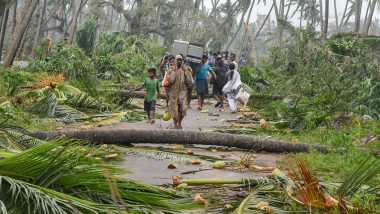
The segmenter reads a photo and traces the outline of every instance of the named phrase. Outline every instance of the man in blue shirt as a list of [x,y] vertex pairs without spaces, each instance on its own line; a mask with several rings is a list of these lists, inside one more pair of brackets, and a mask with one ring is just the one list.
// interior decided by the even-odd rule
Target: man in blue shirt
[[198,66],[195,69],[195,70],[196,90],[198,95],[198,110],[202,110],[205,96],[208,94],[208,79],[207,81],[208,72],[210,72],[215,78],[215,75],[212,70],[209,64],[207,63],[208,57],[209,56],[205,55],[202,58],[202,63]]

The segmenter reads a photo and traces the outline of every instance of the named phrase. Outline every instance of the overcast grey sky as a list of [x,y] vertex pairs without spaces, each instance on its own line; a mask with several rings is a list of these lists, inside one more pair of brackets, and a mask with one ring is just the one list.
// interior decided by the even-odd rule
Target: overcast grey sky
[[[255,5],[251,15],[250,20],[252,22],[256,20],[257,14],[265,14],[265,15],[269,12],[272,2],[273,1],[267,0],[267,1],[266,5],[262,3]],[[338,16],[339,20],[342,17],[344,8],[346,3],[346,0],[336,0],[337,8],[338,12]],[[335,22],[334,5],[334,1],[330,0],[330,8],[329,12],[330,22]],[[362,18],[363,20],[366,12],[368,0],[364,0],[363,2],[362,13]],[[374,18],[380,18],[380,10],[378,6],[374,14]],[[211,8],[211,0],[205,0],[205,4],[207,8]],[[292,20],[290,21],[294,22],[298,22],[299,14],[296,14]],[[271,19],[274,20],[275,18],[274,11],[272,11]],[[226,2],[226,0],[221,0],[221,4],[222,2]],[[232,0],[233,3],[237,0]],[[294,7],[293,11],[296,8]]]

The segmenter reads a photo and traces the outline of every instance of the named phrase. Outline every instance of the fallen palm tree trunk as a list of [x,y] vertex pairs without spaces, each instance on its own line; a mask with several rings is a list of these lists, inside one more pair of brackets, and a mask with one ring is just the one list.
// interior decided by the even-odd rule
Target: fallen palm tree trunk
[[[110,93],[114,95],[122,95],[134,97],[139,98],[144,98],[145,94],[145,92],[143,91],[137,91],[121,90],[111,89],[107,89],[105,90],[98,90],[99,93]],[[265,99],[276,100],[285,98],[285,95],[275,95],[267,94],[251,93],[251,98],[256,99]],[[165,93],[161,93],[160,96],[161,99],[165,99],[166,98],[166,94]],[[197,95],[193,94],[192,97],[192,99],[197,99]],[[213,96],[210,94],[207,96],[211,98]]]
[[329,146],[317,145],[289,142],[272,139],[264,139],[247,135],[237,135],[220,133],[192,131],[168,130],[148,130],[126,129],[114,129],[110,130],[104,129],[95,129],[93,130],[73,130],[42,132],[33,132],[32,136],[43,140],[56,137],[63,136],[89,140],[94,143],[107,144],[129,145],[134,143],[157,144],[192,144],[209,145],[233,147],[250,150],[263,151],[275,153],[281,153],[306,152],[313,149],[323,152],[328,152]]

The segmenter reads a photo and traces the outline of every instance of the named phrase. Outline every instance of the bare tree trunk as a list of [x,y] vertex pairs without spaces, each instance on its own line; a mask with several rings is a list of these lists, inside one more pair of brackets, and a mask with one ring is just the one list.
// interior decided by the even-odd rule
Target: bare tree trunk
[[24,34],[30,21],[34,11],[37,6],[39,1],[37,0],[32,0],[28,2],[25,2],[25,4],[21,12],[18,17],[16,27],[8,46],[7,55],[6,60],[5,58],[4,66],[5,68],[10,67],[13,63],[14,60],[21,41]]
[[188,144],[213,145],[234,147],[244,149],[271,152],[275,153],[298,152],[306,152],[314,149],[321,152],[328,152],[331,147],[320,145],[290,142],[272,139],[265,139],[253,136],[228,134],[211,132],[191,131],[165,130],[145,130],[129,129],[125,130],[105,129],[94,129],[96,130],[70,131],[71,130],[64,131],[34,132],[30,135],[39,139],[44,140],[62,136],[70,137],[80,139],[85,139],[95,143],[108,144],[129,145],[134,143],[167,144]]
[[364,32],[367,21],[370,8],[372,4],[371,2],[373,1],[369,0],[367,6],[365,15],[363,24],[362,28],[362,32]]
[[[156,19],[155,28],[157,31],[160,25],[161,11],[161,5],[160,3],[157,7],[157,11],[156,14],[157,12]],[[154,42],[157,43],[158,43],[158,34],[156,34],[158,33],[154,34]]]
[[299,22],[299,28],[302,28],[302,24],[303,14],[304,10],[302,5],[301,12]]
[[80,13],[80,12],[85,4],[87,3],[87,0],[86,1],[82,0],[81,0],[78,8],[75,12],[75,14],[73,14],[73,24],[70,34],[70,44],[72,44],[74,39],[75,33],[77,26],[78,20],[77,22],[78,18],[78,17]]
[[[111,30],[113,29],[113,25],[114,21],[113,23],[114,14],[114,10],[112,6],[111,9],[111,23],[110,21]],[[112,1],[112,5],[114,2],[115,1]]]
[[129,32],[127,29],[128,20],[125,19],[125,23],[123,29],[123,31]]
[[362,0],[356,0],[355,3],[355,17],[354,30],[355,32],[359,32],[360,30],[360,20],[361,12],[362,4]]
[[[2,25],[3,15],[5,14],[1,14],[0,16],[0,33],[1,31]],[[3,9],[0,8],[0,11],[2,10],[5,11]],[[0,14],[1,13],[2,13],[4,12],[0,12]]]
[[274,7],[274,3],[273,3],[264,21],[257,32],[256,33],[255,38],[254,36],[252,43],[253,41],[252,45],[253,44],[250,48],[247,54],[247,56],[249,56],[252,48],[253,48],[254,45],[255,47],[255,41],[257,40],[258,36],[260,33],[262,29],[265,25],[265,24],[269,18],[271,14]]
[[293,0],[290,0],[288,5],[287,10],[285,17],[285,20],[288,20],[289,17],[288,17],[290,10],[290,8],[292,4]]
[[[281,15],[281,11],[278,9],[281,9],[281,5],[282,3],[280,2],[280,8],[278,8],[276,0],[273,0],[273,4],[275,11],[276,18],[277,22],[277,26],[276,39],[277,46],[282,46],[282,40],[283,28],[281,24],[279,23],[282,19]],[[279,1],[284,1],[285,0],[281,0]]]
[[342,29],[343,23],[347,13],[348,3],[349,5],[349,0],[346,0],[345,9],[343,10],[343,14],[339,27],[338,31],[340,32]]
[[249,21],[251,16],[251,12],[252,12],[254,6],[254,2],[252,2],[249,10],[245,25],[245,28],[242,42],[241,43],[240,54],[244,53],[243,52],[244,45],[246,37],[246,36],[248,29]]
[[0,24],[1,24],[0,37],[0,61],[2,57],[2,52],[4,44],[5,34],[8,20],[9,14],[9,9],[5,9],[4,16],[3,14],[2,22]]
[[228,44],[226,48],[226,50],[228,50],[232,44],[240,30],[244,20],[247,10],[246,8],[245,10],[244,10],[242,15],[237,29],[233,36]]
[[118,14],[117,17],[118,21],[117,30],[119,33],[120,29],[121,22],[122,16],[122,14]]
[[324,32],[324,21],[323,14],[324,16],[323,11],[323,0],[319,0],[319,4],[320,10],[319,12],[320,16],[320,25],[322,38],[324,38],[325,37]]
[[6,9],[4,4],[0,4],[0,33],[1,31],[2,25],[2,21],[4,17]]
[[373,2],[372,2],[368,18],[364,29],[364,33],[368,35],[369,31],[371,25],[374,12],[375,8],[376,8],[377,0],[373,0]]
[[41,28],[43,19],[45,15],[47,0],[41,0],[43,1],[41,6],[40,9],[38,23],[37,27],[36,34],[33,45],[31,57],[34,58],[35,56],[35,52],[38,45],[38,43],[40,39]]
[[324,13],[325,11],[324,16],[325,16],[324,19],[324,29],[323,27],[324,33],[323,31],[324,38],[327,38],[328,31],[329,19],[329,0],[325,0],[325,9]]
[[186,11],[186,15],[185,24],[186,22],[185,27],[185,40],[188,41],[189,35],[188,36],[189,32],[188,34],[189,30],[189,26],[190,14],[190,10],[188,10]]
[[[253,49],[253,58],[254,64],[257,64],[259,60],[258,52],[255,40],[252,44],[251,48]],[[250,52],[249,54],[246,55],[249,56]]]
[[335,16],[336,28],[337,32],[339,28],[339,23],[337,9],[336,0],[334,0],[334,10]]
[[23,34],[22,38],[17,51],[16,56],[15,58],[19,59],[20,58],[23,51],[26,38],[27,32],[28,32],[29,24],[28,25],[24,33]]
[[15,2],[13,8],[13,20],[12,31],[11,31],[13,35],[15,28],[15,27],[17,23],[17,7],[18,3],[17,0],[15,0]]

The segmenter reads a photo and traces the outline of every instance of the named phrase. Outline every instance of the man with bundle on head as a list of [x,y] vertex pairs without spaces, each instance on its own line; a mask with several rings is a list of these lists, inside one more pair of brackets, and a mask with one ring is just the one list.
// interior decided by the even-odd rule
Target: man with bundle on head
[[180,54],[175,57],[175,65],[170,67],[168,73],[168,78],[170,83],[169,90],[169,112],[172,118],[174,123],[174,129],[183,129],[182,125],[182,121],[186,115],[187,94],[188,88],[185,80],[189,78],[183,66],[182,67],[183,62],[183,58]]

